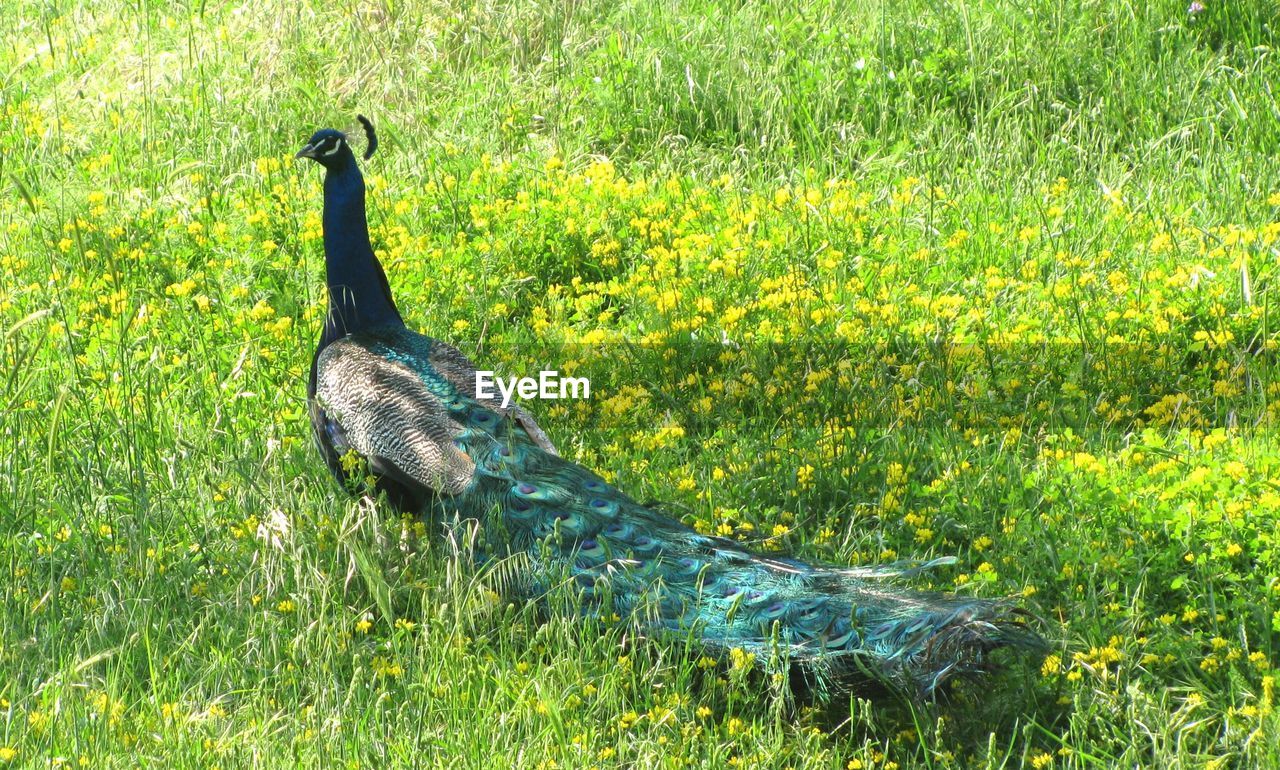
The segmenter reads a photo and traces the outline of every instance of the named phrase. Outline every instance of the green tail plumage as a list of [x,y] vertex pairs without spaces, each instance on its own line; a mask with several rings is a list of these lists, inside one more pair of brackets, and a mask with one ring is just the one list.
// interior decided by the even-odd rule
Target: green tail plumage
[[983,669],[987,652],[1003,646],[1037,647],[1041,640],[1027,627],[1025,614],[1003,602],[925,594],[891,584],[892,570],[848,570],[812,565],[792,558],[755,554],[731,540],[707,536],[638,503],[588,470],[518,439],[513,433],[485,429],[496,420],[485,419],[485,426],[468,426],[455,441],[477,464],[473,485],[462,495],[444,502],[451,513],[483,522],[481,548],[489,558],[524,552],[548,580],[572,579],[588,612],[617,612],[654,631],[692,636],[709,649],[720,653],[736,647],[763,657],[780,650],[825,681],[846,681],[853,675],[869,678],[910,694],[929,694],[950,676]]

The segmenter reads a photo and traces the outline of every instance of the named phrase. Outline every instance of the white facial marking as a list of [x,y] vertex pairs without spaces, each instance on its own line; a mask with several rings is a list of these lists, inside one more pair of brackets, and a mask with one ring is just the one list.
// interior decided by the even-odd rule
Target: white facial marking
[[321,154],[326,157],[336,153],[339,151],[343,143],[341,138],[337,138],[334,140],[334,144],[333,148]]

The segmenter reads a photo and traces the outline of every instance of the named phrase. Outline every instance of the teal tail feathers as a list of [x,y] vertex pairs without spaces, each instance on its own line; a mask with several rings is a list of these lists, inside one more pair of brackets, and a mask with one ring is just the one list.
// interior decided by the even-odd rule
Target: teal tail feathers
[[481,551],[486,559],[527,553],[527,585],[543,588],[571,580],[587,613],[630,615],[648,632],[692,638],[709,651],[723,653],[736,648],[765,658],[778,651],[825,683],[869,679],[912,697],[928,697],[947,679],[988,669],[990,652],[1003,647],[1037,650],[1045,648],[1027,613],[1005,601],[967,598],[915,591],[896,584],[890,579],[948,561],[938,560],[925,565],[851,569],[814,565],[790,557],[755,554],[734,541],[702,534],[635,501],[583,467],[517,440],[507,440],[485,429],[468,429],[456,438],[457,445],[476,461],[477,472],[471,488],[449,502],[453,514],[482,521]]

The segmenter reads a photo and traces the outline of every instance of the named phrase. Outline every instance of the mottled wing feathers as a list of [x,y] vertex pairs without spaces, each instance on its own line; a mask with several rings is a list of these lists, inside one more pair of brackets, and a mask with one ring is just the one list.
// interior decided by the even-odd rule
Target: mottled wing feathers
[[420,375],[404,362],[390,359],[364,340],[349,336],[326,347],[318,357],[315,401],[325,420],[324,428],[332,435],[341,436],[345,445],[398,480],[414,482],[425,491],[454,495],[462,492],[471,481],[475,465],[453,442],[459,428],[440,398],[430,391]]
[[312,409],[312,428],[330,467],[342,479],[345,475],[340,461],[343,453],[352,449],[370,464],[370,469],[418,492],[420,498],[434,494],[459,494],[470,481],[474,465],[454,444],[460,432],[483,427],[504,435],[519,444],[529,444],[555,455],[554,445],[529,413],[515,404],[504,409],[496,399],[475,399],[475,366],[456,348],[400,327],[385,331],[349,335],[325,347],[315,358]]

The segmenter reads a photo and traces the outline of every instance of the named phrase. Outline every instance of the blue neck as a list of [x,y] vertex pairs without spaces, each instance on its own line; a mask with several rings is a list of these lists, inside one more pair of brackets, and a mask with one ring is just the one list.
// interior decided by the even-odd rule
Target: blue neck
[[353,154],[347,151],[345,160],[327,168],[324,184],[323,231],[329,304],[329,310],[320,344],[320,349],[348,334],[386,326],[403,327],[403,321],[394,303],[386,276],[372,249],[365,210],[365,184]]

